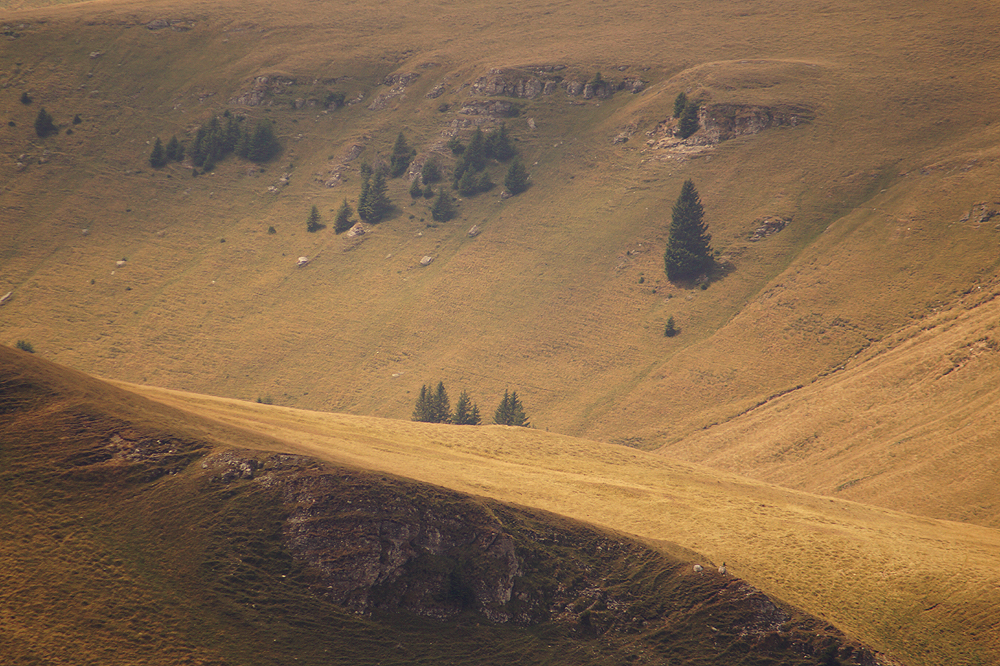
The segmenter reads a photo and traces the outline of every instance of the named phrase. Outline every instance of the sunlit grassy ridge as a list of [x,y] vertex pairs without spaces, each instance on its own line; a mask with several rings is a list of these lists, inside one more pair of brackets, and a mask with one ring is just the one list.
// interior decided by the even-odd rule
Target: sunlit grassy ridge
[[[660,553],[617,531],[596,528],[546,512],[467,495],[374,470],[331,464],[295,454],[296,447],[173,409],[26,354],[0,346],[0,508],[0,593],[6,618],[0,636],[0,657],[5,663],[224,664],[595,664],[751,665],[766,662],[811,666],[816,653],[832,645],[857,664],[870,651],[823,622],[781,603],[781,610],[737,577],[691,567],[704,557],[672,544]],[[407,563],[367,591],[372,595],[417,595],[443,567],[455,567],[467,590],[491,585],[490,555],[465,542],[503,535],[518,563],[511,609],[527,609],[535,620],[496,625],[473,610],[432,620],[419,618],[420,603],[398,613],[380,605],[356,615],[331,602],[323,591],[367,575],[373,553],[399,559],[400,551],[385,550],[402,525],[428,532],[405,541]],[[293,542],[307,529],[321,561],[311,559]],[[226,472],[254,460],[254,478]],[[285,451],[279,454],[230,446],[249,444]]]
[[628,448],[518,428],[442,426],[293,410],[143,387],[129,387],[158,400],[284,441],[290,447],[325,459],[401,474],[455,489],[536,507],[633,533],[648,539],[670,541],[705,554],[718,565],[725,561],[734,573],[825,619],[907,663],[997,663],[996,621],[991,611],[999,602],[995,570],[1000,551],[1000,536],[995,529],[929,519],[778,488]]

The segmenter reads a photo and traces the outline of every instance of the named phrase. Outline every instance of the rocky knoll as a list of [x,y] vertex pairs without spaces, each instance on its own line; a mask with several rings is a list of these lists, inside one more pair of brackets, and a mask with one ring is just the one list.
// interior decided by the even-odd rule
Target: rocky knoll
[[[544,631],[563,640],[587,639],[602,650],[644,653],[643,663],[669,663],[680,655],[697,655],[697,663],[730,665],[755,663],[872,665],[889,662],[824,623],[779,602],[689,551],[682,560],[623,536],[533,509],[520,508],[373,471],[345,468],[300,455],[259,450],[236,449],[202,440],[202,436],[247,442],[247,432],[235,432],[0,345],[0,448],[8,497],[21,497],[9,506],[24,506],[35,493],[58,491],[45,505],[63,517],[46,529],[64,537],[62,557],[74,561],[74,571],[106,571],[105,549],[131,569],[127,590],[141,589],[172,607],[186,594],[194,594],[227,617],[267,620],[257,630],[296,615],[301,603],[330,603],[390,626],[410,614],[437,620],[527,626],[548,625]],[[156,621],[155,606],[147,603],[127,611],[144,629]],[[97,554],[72,548],[87,534],[106,544]],[[74,580],[74,589],[99,598],[100,581]],[[102,641],[119,639],[105,631]]]
[[881,663],[879,655],[851,641],[825,624],[771,599],[750,585],[720,569],[675,560],[633,541],[552,516],[461,495],[429,485],[370,472],[334,467],[304,456],[226,451],[207,456],[200,464],[214,484],[225,484],[251,492],[267,492],[284,507],[283,541],[295,559],[305,564],[315,592],[339,605],[365,615],[405,612],[443,621],[473,613],[493,623],[529,626],[551,621],[580,636],[640,636],[655,645],[697,635],[720,650],[796,659],[839,658],[839,663],[872,666]]

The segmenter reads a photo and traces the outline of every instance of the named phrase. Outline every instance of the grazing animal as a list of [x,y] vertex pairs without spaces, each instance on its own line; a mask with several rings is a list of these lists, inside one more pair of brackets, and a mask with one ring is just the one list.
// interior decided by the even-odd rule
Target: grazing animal
[[693,568],[696,573],[701,573],[703,570],[703,566],[699,564],[695,564]]
[[718,572],[722,575],[726,575],[727,573],[727,568],[725,562],[718,568]]

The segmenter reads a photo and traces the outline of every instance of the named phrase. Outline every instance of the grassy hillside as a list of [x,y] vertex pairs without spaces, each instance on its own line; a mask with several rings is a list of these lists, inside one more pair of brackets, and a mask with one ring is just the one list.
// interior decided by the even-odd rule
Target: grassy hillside
[[[914,10],[909,3],[847,2],[825,10],[786,0],[755,9],[723,2],[603,7],[463,3],[439,8],[392,4],[281,8],[249,3],[86,3],[11,13],[21,22],[2,45],[4,133],[2,290],[15,292],[0,320],[4,340],[30,339],[46,356],[103,376],[250,399],[270,395],[279,404],[405,418],[420,384],[441,379],[492,406],[506,387],[518,389],[538,426],[655,447],[734,415],[773,394],[811,380],[994,270],[994,226],[958,222],[974,204],[996,199],[995,35],[969,33],[998,10],[989,2]],[[502,202],[498,190],[461,202],[459,220],[429,228],[429,203],[410,204],[406,181],[390,183],[397,213],[359,241],[305,230],[307,211],[316,204],[328,225],[343,198],[357,202],[360,163],[384,157],[401,129],[423,160],[454,134],[468,138],[466,102],[490,100],[467,87],[498,67],[556,66],[562,81],[587,81],[599,70],[607,80],[642,79],[646,89],[599,101],[557,91],[528,100],[508,124],[533,177],[528,193]],[[185,136],[224,109],[276,121],[285,152],[262,170],[230,160],[204,178],[177,164],[155,172],[145,163],[154,137]],[[645,145],[681,90],[707,102],[808,107],[812,121],[685,152]],[[715,244],[730,271],[704,291],[664,281],[661,259],[671,203],[689,176],[698,184]],[[232,102],[261,76],[294,82],[274,89],[262,107]],[[30,128],[41,105],[74,134],[38,140]],[[761,216],[790,217],[787,229],[759,243],[747,241]],[[329,113],[307,102],[338,90],[357,102]],[[390,74],[418,74],[401,95]],[[670,315],[683,331],[676,339],[660,335]],[[177,21],[173,29],[146,26],[163,17]],[[299,255],[314,260],[305,270],[293,267]],[[483,233],[471,240],[465,232],[476,223]],[[341,184],[324,185],[339,170]]]
[[[248,433],[216,425],[7,348],[0,348],[0,473],[4,489],[0,502],[0,595],[4,610],[0,655],[4,663],[101,664],[529,664],[701,664],[814,663],[820,654],[842,658],[839,663],[888,663],[819,620],[769,599],[740,580],[711,570],[696,574],[685,551],[683,560],[654,551],[618,533],[596,529],[546,513],[465,496],[417,482],[287,454],[276,455],[225,446],[225,441],[255,441]],[[512,597],[493,599],[494,623],[478,612],[496,580],[498,561],[513,564]],[[375,584],[359,585],[372,563],[388,574]],[[206,426],[222,437],[198,438]],[[483,539],[509,547],[478,548]],[[335,597],[345,587],[363,596]],[[446,616],[426,619],[426,610]],[[406,537],[408,526],[423,531]]]
[[997,284],[994,280],[978,286],[952,306],[939,308],[914,324],[866,349],[840,370],[751,411],[739,419],[697,433],[669,449],[672,454],[782,485],[937,517],[997,527],[997,416],[997,328],[998,319]]
[[[913,664],[995,663],[996,609],[995,338],[1000,149],[997,4],[850,0],[825,7],[803,2],[546,3],[354,4],[105,0],[72,4],[8,0],[0,46],[0,289],[0,342],[28,341],[43,356],[241,427],[247,442],[207,420],[188,437],[271,451],[295,447],[335,463],[359,465],[675,542],[730,564],[750,581]],[[433,225],[428,200],[410,201],[407,178],[390,180],[391,215],[358,239],[332,233],[333,213],[344,199],[357,204],[362,164],[384,162],[399,131],[417,149],[416,166],[433,156],[452,166],[447,140],[506,123],[531,174],[531,188],[509,199],[496,190],[460,200],[457,220]],[[222,112],[274,121],[283,149],[264,166],[231,157],[197,178],[189,162],[151,169],[152,142],[175,135],[190,145],[198,126]],[[538,431],[454,430],[388,420],[408,418],[421,385],[442,380],[453,393],[468,389],[488,419],[505,388],[517,389]],[[670,284],[661,266],[671,205],[688,177],[697,183],[721,269],[708,282]],[[729,110],[796,120],[713,144],[708,127],[683,145],[671,140],[673,100],[681,90],[720,117]],[[623,89],[589,98],[577,90],[598,73]],[[32,124],[42,106],[54,115],[60,133],[39,139]],[[123,394],[119,405],[140,419],[161,409]],[[517,97],[516,82],[553,86],[537,96]],[[307,234],[306,217],[315,204],[327,229]],[[753,239],[767,218],[786,224],[778,233]],[[348,100],[339,110],[322,106],[331,91]],[[512,113],[473,113],[500,102]],[[506,165],[493,163],[488,172],[501,183]],[[670,316],[681,334],[662,335]]]
[[733,573],[815,614],[886,653],[912,664],[997,663],[997,624],[991,609],[997,606],[995,573],[1000,534],[994,529],[915,516],[847,501],[784,489],[637,450],[521,428],[445,426],[303,411],[144,387],[130,387],[157,400],[284,442],[287,447],[330,461],[404,475],[446,487],[539,508],[632,533],[654,542],[666,540],[703,553],[716,564],[725,561]]

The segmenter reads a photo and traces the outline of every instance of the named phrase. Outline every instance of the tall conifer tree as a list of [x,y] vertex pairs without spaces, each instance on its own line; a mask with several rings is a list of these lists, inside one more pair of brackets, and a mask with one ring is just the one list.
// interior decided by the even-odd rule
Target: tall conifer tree
[[452,417],[452,423],[459,425],[478,425],[482,422],[478,406],[473,402],[467,391],[463,390],[456,404],[456,408]]
[[689,179],[683,184],[681,193],[673,207],[670,235],[664,257],[667,276],[669,280],[690,279],[708,271],[712,266],[713,262],[710,244],[711,237],[703,220],[704,210],[693,182]]
[[505,394],[503,398],[494,413],[494,424],[526,427],[531,427],[522,404],[515,391],[511,392],[505,390]]

